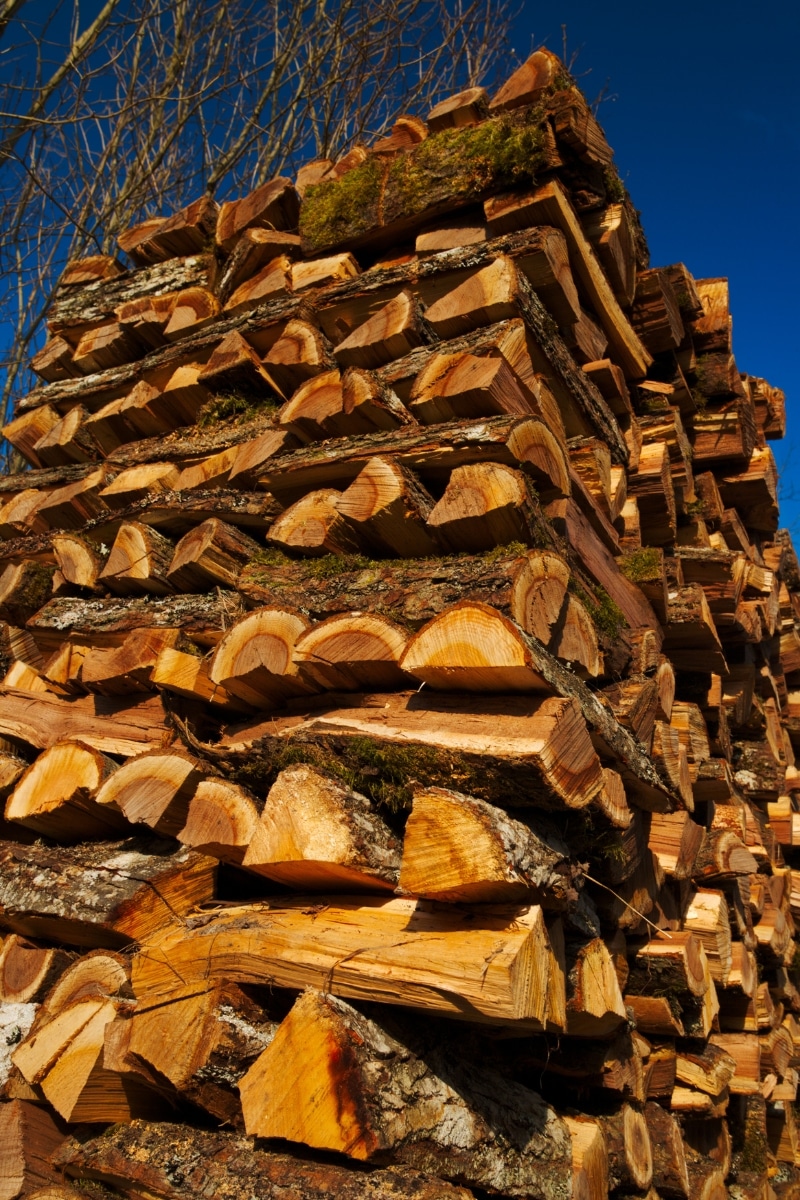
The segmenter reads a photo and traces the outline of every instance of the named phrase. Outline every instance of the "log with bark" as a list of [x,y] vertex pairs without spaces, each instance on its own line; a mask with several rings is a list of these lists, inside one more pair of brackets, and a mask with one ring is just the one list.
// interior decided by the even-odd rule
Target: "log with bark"
[[15,933],[86,947],[123,947],[133,940],[144,938],[173,923],[178,916],[213,896],[215,861],[161,840],[130,838],[123,841],[90,843],[74,847],[29,847],[10,842],[0,843],[0,859],[3,867],[0,888],[0,924]]
[[[189,1125],[137,1120],[113,1126],[94,1139],[65,1141],[57,1159],[57,1170],[79,1180],[90,1180],[95,1187],[107,1184],[110,1188],[143,1189],[160,1200],[192,1200],[201,1191],[234,1200],[255,1194],[266,1200],[282,1200],[289,1188],[300,1200],[324,1200],[333,1194],[343,1200],[472,1200],[473,1192],[410,1168],[388,1167],[367,1172],[331,1162],[316,1162],[280,1152],[254,1147],[251,1140],[229,1130],[211,1130]],[[175,1164],[182,1163],[182,1170],[176,1173]]]
[[227,909],[186,918],[184,926],[151,938],[141,937],[141,951],[134,957],[132,983],[141,1006],[149,1007],[206,990],[210,983],[226,980],[243,984],[266,984],[290,988],[317,987],[338,995],[425,1010],[483,1024],[507,1026],[521,1034],[543,1030],[551,1015],[550,993],[557,967],[540,907],[506,907],[481,913],[479,922],[463,911],[420,900],[367,897],[350,899],[316,894]]
[[338,998],[307,990],[281,1025],[273,1041],[242,1080],[241,1090],[246,1129],[253,1135],[285,1138],[326,1150],[336,1150],[360,1161],[387,1160],[436,1172],[445,1177],[500,1194],[546,1200],[572,1195],[572,1145],[567,1126],[535,1093],[485,1070],[478,1073],[446,1049],[412,1036],[402,1026],[399,1035]]

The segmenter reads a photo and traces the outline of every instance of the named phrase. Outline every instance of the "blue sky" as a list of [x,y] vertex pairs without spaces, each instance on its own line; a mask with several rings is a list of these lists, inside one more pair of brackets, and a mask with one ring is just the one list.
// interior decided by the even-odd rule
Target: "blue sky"
[[740,370],[764,377],[786,392],[789,418],[786,439],[770,444],[783,473],[782,523],[792,528],[800,549],[800,381],[798,354],[800,307],[800,74],[796,63],[800,38],[800,4],[773,0],[745,3],[740,0],[673,0],[666,5],[624,0],[602,5],[584,0],[540,3],[525,3],[514,27],[514,47],[521,58],[542,42],[560,54],[562,24],[566,24],[569,51],[579,50],[575,71],[588,98],[593,99],[606,82],[615,99],[602,103],[598,115],[616,155],[617,166],[643,219],[654,267],[682,260],[696,277],[726,276],[730,279],[734,351]]

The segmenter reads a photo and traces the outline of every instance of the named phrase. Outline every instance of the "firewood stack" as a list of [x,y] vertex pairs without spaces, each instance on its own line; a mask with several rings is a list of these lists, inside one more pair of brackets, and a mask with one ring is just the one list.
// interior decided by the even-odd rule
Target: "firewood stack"
[[218,206],[210,197],[126,231],[119,244],[133,266],[102,256],[69,263],[51,309],[48,341],[32,363],[41,380],[3,432],[27,467],[0,479],[1,777],[5,805],[0,846],[0,1196],[269,1197],[466,1200],[470,1197],[767,1199],[799,1188],[800,983],[794,920],[800,916],[800,568],[788,534],[779,530],[772,440],[784,434],[784,394],[736,368],[726,279],[695,280],[683,264],[651,269],[643,234],[600,127],[558,58],[541,49],[491,99],[478,87],[397,123],[389,137]]

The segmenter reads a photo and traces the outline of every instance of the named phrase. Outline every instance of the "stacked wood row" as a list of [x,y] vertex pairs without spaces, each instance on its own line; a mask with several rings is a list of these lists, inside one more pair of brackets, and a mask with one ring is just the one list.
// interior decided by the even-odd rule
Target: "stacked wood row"
[[41,380],[4,429],[20,468],[0,479],[0,928],[0,1200],[37,1196],[483,1198],[769,1200],[800,1188],[800,1140],[795,1111],[800,1063],[800,767],[800,566],[779,517],[771,441],[784,435],[784,393],[736,368],[726,279],[695,280],[683,264],[651,269],[641,228],[601,129],[562,63],[539,50],[491,97],[477,87],[440,103],[425,120],[402,116],[386,139],[219,205],[209,196],[124,232],[120,259],[98,256],[69,264],[51,308],[48,340],[31,363]]

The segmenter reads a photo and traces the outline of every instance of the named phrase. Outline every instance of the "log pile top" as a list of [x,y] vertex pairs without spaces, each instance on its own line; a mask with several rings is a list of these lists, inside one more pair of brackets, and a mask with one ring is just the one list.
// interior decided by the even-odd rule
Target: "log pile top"
[[540,49],[492,97],[477,87],[441,102],[425,119],[402,116],[385,139],[218,205],[208,195],[124,232],[119,253],[69,263],[53,301],[34,388],[2,431],[21,464],[0,486],[0,1200],[99,1196],[467,1200],[471,1197],[768,1200],[800,1189],[800,1129],[795,1112],[800,1064],[800,569],[789,533],[780,529],[772,441],[785,433],[784,393],[736,367],[726,279],[694,279],[683,263],[651,268],[643,233],[600,126],[560,60]]

